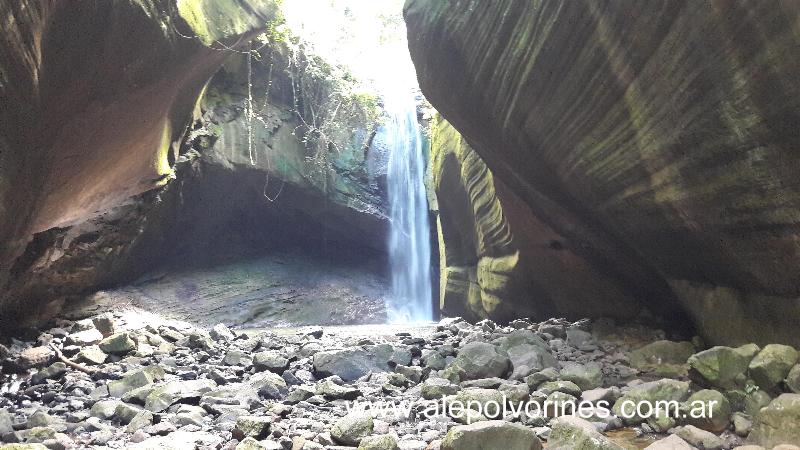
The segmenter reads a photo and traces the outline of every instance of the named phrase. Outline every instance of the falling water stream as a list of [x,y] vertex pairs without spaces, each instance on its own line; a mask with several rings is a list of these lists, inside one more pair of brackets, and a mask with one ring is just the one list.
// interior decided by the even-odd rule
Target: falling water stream
[[389,117],[387,125],[387,140],[391,150],[387,177],[391,227],[389,247],[392,281],[392,299],[389,303],[389,321],[393,323],[428,322],[433,320],[430,261],[431,256],[427,199],[424,182],[425,163],[419,126],[415,98],[409,89],[408,93],[401,91],[385,96],[385,109]]

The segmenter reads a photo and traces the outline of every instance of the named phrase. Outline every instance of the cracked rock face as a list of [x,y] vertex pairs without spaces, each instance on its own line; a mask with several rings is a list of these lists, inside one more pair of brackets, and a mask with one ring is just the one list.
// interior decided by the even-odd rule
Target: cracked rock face
[[[800,13],[797,4],[747,3],[704,4],[691,8],[685,1],[641,8],[620,2],[600,5],[565,1],[532,2],[515,0],[493,2],[408,0],[405,7],[409,45],[423,92],[434,107],[458,131],[490,169],[494,179],[505,185],[563,250],[546,252],[547,260],[593,276],[573,279],[573,284],[595,293],[598,278],[668,317],[685,310],[710,343],[734,345],[775,342],[799,344],[792,319],[800,313],[796,302],[800,189],[797,185],[798,167],[800,71],[797,34],[792,29]],[[481,259],[456,260],[442,275],[469,305],[509,302],[520,311],[546,301],[561,287],[538,283],[539,295],[525,298],[515,295],[507,278],[516,279],[512,266],[495,264],[485,272],[500,271],[506,278],[485,285],[468,271]],[[456,214],[441,208],[443,223],[456,217],[471,219],[479,236],[504,225],[489,191],[476,189],[487,184],[487,174],[446,168],[447,177],[468,186],[462,205],[484,205],[476,214]],[[464,237],[471,248],[469,222],[466,230],[449,227],[450,233]],[[500,252],[479,257],[508,254],[491,239],[487,242]],[[522,233],[512,222],[511,234]],[[451,254],[459,255],[457,240]],[[458,190],[440,184],[448,193]]]

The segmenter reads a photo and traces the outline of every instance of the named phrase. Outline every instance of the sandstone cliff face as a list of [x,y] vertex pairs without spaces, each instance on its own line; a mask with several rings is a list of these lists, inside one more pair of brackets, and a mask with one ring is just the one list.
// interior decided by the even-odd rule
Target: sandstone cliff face
[[433,127],[431,150],[431,170],[438,207],[438,222],[441,276],[440,283],[440,307],[447,314],[510,320],[520,317],[565,317],[605,316],[629,320],[640,311],[638,302],[595,268],[562,244],[564,238],[536,216],[526,204],[498,178],[494,177],[484,162],[456,130],[442,118]]
[[624,2],[408,0],[405,10],[411,50],[423,92],[442,115],[457,128],[498,178],[557,236],[563,248],[604,276],[606,280],[665,315],[686,310],[710,343],[778,340],[798,343],[794,322],[800,311],[800,280],[795,273],[800,256],[800,187],[797,182],[800,171],[800,38],[796,30],[800,8],[796,2]]
[[[249,58],[245,52],[226,51],[224,65],[205,87],[196,107],[196,117],[175,147],[177,165],[166,165],[172,172],[166,185],[126,199],[89,218],[37,233],[9,270],[11,281],[4,297],[0,327],[40,322],[57,313],[65,301],[78,300],[87,292],[128,282],[147,272],[213,264],[233,258],[247,258],[300,245],[311,259],[326,253],[335,254],[343,248],[361,253],[383,253],[386,239],[385,198],[382,187],[382,153],[369,147],[376,127],[363,114],[337,118],[324,127],[337,149],[316,147],[296,104],[310,99],[297,92],[308,87],[328,98],[331,85],[312,79],[302,86],[293,83],[304,75],[287,58],[287,49],[281,43],[262,48],[263,58]],[[373,99],[364,99],[354,105],[375,119],[379,108]]]
[[[273,20],[277,6],[273,0],[118,0],[99,2],[58,2],[27,0],[1,4],[3,46],[0,50],[0,191],[0,287],[15,281],[9,270],[34,233],[80,222],[97,212],[121,203],[126,199],[165,183],[178,147],[172,145],[182,137],[202,87],[228,54],[213,47],[237,45]],[[0,302],[2,309],[24,299],[4,297]]]

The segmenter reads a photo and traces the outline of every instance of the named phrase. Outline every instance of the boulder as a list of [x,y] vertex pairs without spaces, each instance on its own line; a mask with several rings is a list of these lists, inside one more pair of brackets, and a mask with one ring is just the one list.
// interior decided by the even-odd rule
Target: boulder
[[713,433],[700,429],[691,425],[687,425],[679,428],[675,432],[675,434],[693,446],[707,450],[722,450],[725,446],[725,442]]
[[795,393],[800,394],[800,364],[797,364],[790,370],[786,377],[785,383],[787,387],[791,392]]
[[253,355],[253,365],[258,371],[268,370],[277,373],[281,373],[289,368],[289,360],[278,352],[274,351],[263,351],[265,352],[260,352]]
[[153,389],[147,396],[145,400],[145,409],[155,413],[163,412],[173,404],[190,399],[199,399],[203,394],[212,390],[218,385],[210,379],[197,379],[199,380],[176,381],[172,381]]
[[730,403],[726,397],[718,391],[712,390],[701,390],[691,395],[684,405],[689,411],[682,411],[682,415],[686,423],[697,427],[704,430],[716,433],[720,433],[726,429],[730,423],[730,419],[732,412]]
[[272,421],[270,417],[258,416],[240,416],[236,421],[236,431],[234,435],[240,440],[245,437],[249,437],[257,439],[264,439],[269,433]]
[[150,366],[144,368],[130,371],[124,374],[122,378],[118,380],[114,380],[107,383],[108,391],[109,395],[113,397],[122,397],[129,392],[134,390],[151,384],[164,378],[165,372],[160,366]]
[[664,377],[675,377],[686,374],[687,369],[687,360],[694,354],[695,348],[691,342],[677,342],[666,340],[661,340],[646,345],[631,352],[629,359],[631,366],[641,371]]
[[391,371],[393,366],[398,364],[407,365],[412,361],[410,351],[404,347],[396,347],[386,344],[317,352],[313,356],[313,364],[314,370],[318,377],[323,378],[334,375],[338,376],[345,381],[353,381],[371,372],[384,372]]
[[36,374],[32,375],[30,380],[31,384],[39,384],[49,379],[58,379],[68,371],[66,364],[62,362],[56,362],[45,368],[40,370]]
[[358,450],[399,450],[397,438],[395,435],[390,433],[391,434],[376,435],[364,437],[361,441],[358,447]]
[[765,390],[769,390],[775,387],[785,379],[794,365],[798,362],[798,352],[792,347],[786,345],[776,344],[769,344],[762,349],[752,360],[749,365],[749,374],[759,387]]
[[506,337],[501,339],[499,343],[500,349],[506,353],[511,362],[512,372],[509,379],[523,379],[532,373],[540,371],[546,368],[558,367],[558,363],[551,353],[548,346],[541,338],[531,331],[523,329],[514,331]]
[[105,352],[101,350],[99,346],[95,345],[91,345],[81,349],[75,358],[77,362],[92,365],[98,365],[104,363],[108,356]]
[[548,438],[548,450],[573,450],[577,449],[586,450],[624,450],[624,448],[615,443],[600,433],[590,422],[575,416],[565,416],[552,420],[551,425],[552,429]]
[[782,394],[759,412],[755,417],[752,431],[748,438],[748,443],[756,444],[769,448],[782,444],[789,444],[800,443],[800,394]]
[[103,334],[98,330],[93,327],[89,329],[68,335],[65,339],[65,344],[68,345],[87,346],[97,344],[103,340],[104,338]]
[[422,383],[421,392],[422,397],[427,400],[434,400],[457,393],[459,389],[459,386],[452,383],[448,380],[443,378],[429,378]]
[[100,349],[105,353],[117,355],[124,355],[136,349],[136,343],[127,332],[122,332],[110,336],[102,340],[99,344]]
[[753,346],[745,346],[736,348],[717,346],[691,356],[688,361],[692,378],[707,386],[725,389],[732,389],[743,386],[746,380],[746,375],[749,364],[755,355]]
[[472,380],[484,378],[499,377],[503,377],[507,375],[511,366],[511,362],[508,357],[500,352],[497,347],[491,344],[483,342],[470,342],[459,349],[458,355],[451,365],[459,369],[462,380]]
[[574,362],[561,362],[560,379],[573,382],[583,390],[588,390],[600,387],[602,384],[603,378],[600,364],[593,362],[582,364]]
[[209,334],[211,338],[219,342],[231,341],[236,338],[235,334],[224,324],[221,323],[216,325],[210,330]]
[[524,426],[503,421],[484,421],[473,424],[456,426],[450,429],[441,444],[441,450],[478,450],[495,448],[501,443],[504,450],[539,450],[543,448],[541,442],[533,430]]
[[336,422],[331,430],[331,437],[337,442],[344,445],[358,446],[363,438],[373,433],[374,421],[370,412],[354,412],[348,414]]
[[[674,402],[682,402],[689,396],[689,383],[667,379],[661,380],[639,384],[628,389],[615,403],[612,409],[615,415],[621,418],[628,424],[637,424],[642,422],[647,419],[637,412],[637,405],[644,404],[651,405],[654,409],[657,402],[661,401]],[[648,411],[642,410],[643,414]]]

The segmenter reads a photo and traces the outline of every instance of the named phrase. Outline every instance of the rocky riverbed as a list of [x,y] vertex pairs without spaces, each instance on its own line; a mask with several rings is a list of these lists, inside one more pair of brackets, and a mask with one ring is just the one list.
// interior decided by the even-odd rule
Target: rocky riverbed
[[[797,450],[800,439],[800,371],[797,350],[781,345],[703,348],[701,341],[668,341],[662,331],[643,325],[618,326],[608,320],[570,322],[556,318],[540,323],[522,319],[503,326],[487,320],[472,325],[461,319],[446,319],[433,326],[332,328],[308,327],[290,330],[232,330],[222,324],[206,329],[176,320],[108,313],[78,321],[58,320],[48,329],[33,331],[24,339],[8,339],[0,348],[4,373],[0,390],[0,439],[3,449],[129,448],[134,449],[333,449],[340,448],[421,450],[430,449],[638,449],[663,450],[684,449]],[[668,412],[626,411],[626,405],[652,405],[660,401],[678,405]],[[691,414],[700,405],[704,415]]]

